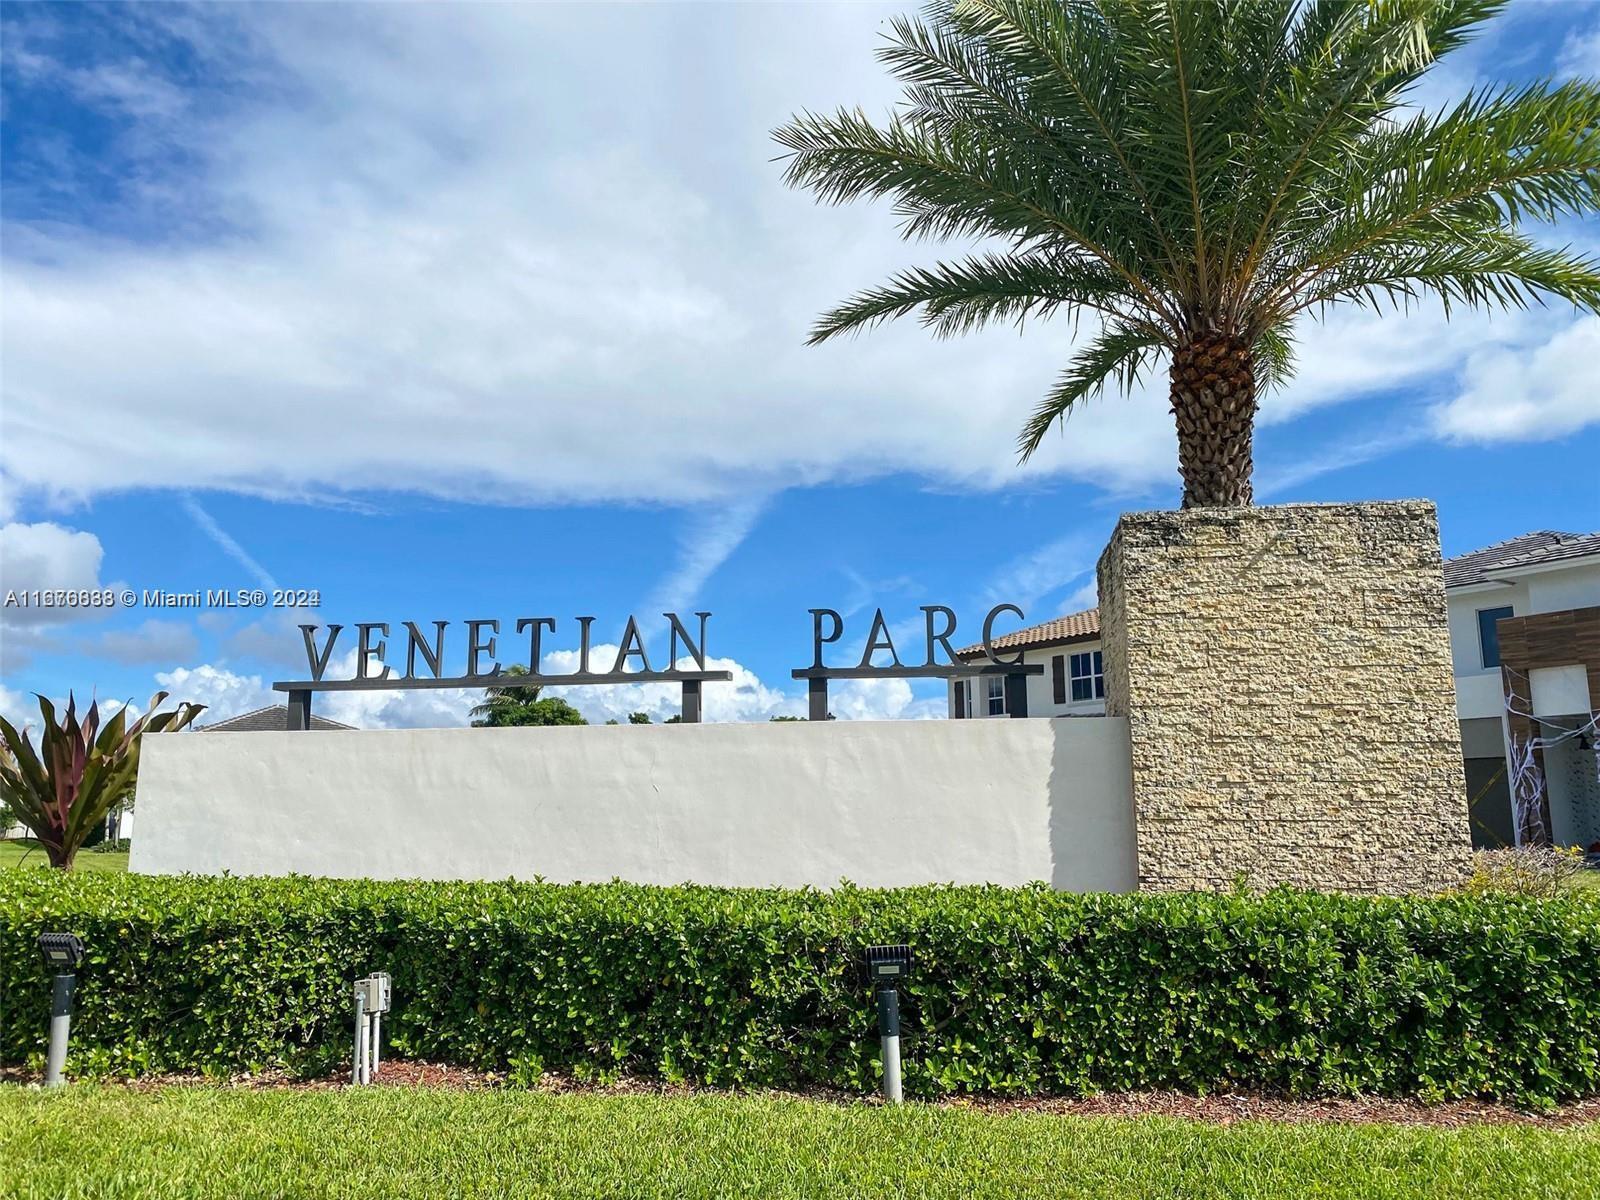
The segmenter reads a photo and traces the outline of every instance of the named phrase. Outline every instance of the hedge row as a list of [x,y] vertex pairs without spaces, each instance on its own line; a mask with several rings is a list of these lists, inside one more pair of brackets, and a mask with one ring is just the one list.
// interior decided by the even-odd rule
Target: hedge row
[[1363,899],[1312,894],[1081,896],[1034,888],[941,887],[831,892],[525,884],[406,884],[365,881],[164,878],[19,870],[0,874],[0,1062],[38,1064],[45,1044],[48,983],[34,946],[40,929],[67,927],[86,939],[90,956],[81,975],[73,1070],[120,1072],[286,1068],[320,1073],[348,1056],[348,980],[375,968],[393,973],[395,1010],[386,1026],[387,1053],[535,1076],[545,1068],[592,1076],[623,1071],[719,1086],[830,1086],[868,1092],[878,1078],[873,1007],[853,960],[863,943],[908,941],[919,956],[903,1001],[907,1092],[1079,1093],[1103,1089],[1254,1087],[1295,1093],[1494,1097],[1536,1106],[1600,1091],[1600,897],[1538,902],[1508,898]]

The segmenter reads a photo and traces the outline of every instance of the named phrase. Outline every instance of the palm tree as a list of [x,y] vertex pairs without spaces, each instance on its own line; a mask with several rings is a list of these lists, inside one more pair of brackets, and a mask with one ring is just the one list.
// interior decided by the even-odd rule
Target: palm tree
[[1018,444],[1026,461],[1053,425],[1112,381],[1125,390],[1158,361],[1167,359],[1185,507],[1251,503],[1252,429],[1261,391],[1290,377],[1296,319],[1344,303],[1399,307],[1430,294],[1451,307],[1519,307],[1551,296],[1600,310],[1600,262],[1533,242],[1517,228],[1524,218],[1549,221],[1600,209],[1600,88],[1590,82],[1487,88],[1436,114],[1407,109],[1409,91],[1430,66],[1502,7],[1489,0],[935,0],[922,19],[896,19],[879,57],[906,86],[902,105],[880,126],[859,110],[800,115],[774,135],[787,150],[785,180],[831,202],[892,195],[906,238],[993,238],[994,249],[897,276],[826,314],[810,334],[812,344],[916,311],[939,337],[1034,316],[1094,317],[1099,326],[1028,420]]
[[[566,725],[588,724],[581,712],[565,700],[557,697],[540,698],[543,685],[506,683],[485,688],[484,698],[470,710],[472,726],[478,728]],[[529,675],[528,668],[514,664],[506,668],[501,677],[507,678]]]
[[[475,724],[494,725],[507,723],[495,718],[504,718],[514,711],[537,701],[543,685],[528,685],[506,684],[484,688],[484,699],[473,706],[469,713]],[[529,672],[527,668],[519,664],[511,664],[501,673],[506,677],[526,676]]]

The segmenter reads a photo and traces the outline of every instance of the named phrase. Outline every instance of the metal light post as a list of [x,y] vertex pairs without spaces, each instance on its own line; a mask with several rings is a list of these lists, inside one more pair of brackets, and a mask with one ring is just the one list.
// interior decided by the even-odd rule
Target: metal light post
[[68,1047],[72,1005],[75,988],[76,972],[84,957],[84,947],[79,938],[74,934],[45,932],[40,935],[38,945],[46,967],[54,969],[49,1042],[46,1064],[45,1087],[61,1086]]
[[905,945],[879,945],[867,947],[864,955],[869,975],[876,991],[883,1077],[882,1088],[884,1098],[891,1103],[900,1103],[902,1098],[898,985],[908,974],[912,960],[911,949]]

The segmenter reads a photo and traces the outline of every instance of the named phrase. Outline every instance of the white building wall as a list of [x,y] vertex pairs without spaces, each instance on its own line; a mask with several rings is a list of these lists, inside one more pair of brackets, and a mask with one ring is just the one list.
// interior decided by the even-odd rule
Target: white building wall
[[1542,717],[1557,717],[1588,714],[1590,706],[1586,667],[1581,664],[1564,666],[1531,669],[1528,678],[1532,714]]
[[1600,605],[1600,565],[1557,566],[1527,574],[1511,584],[1480,585],[1446,592],[1459,720],[1467,720],[1499,715],[1504,704],[1498,667],[1483,667],[1478,625],[1479,610],[1510,606],[1517,617]]
[[1477,615],[1482,610],[1510,606],[1515,617],[1530,613],[1528,589],[1519,585],[1464,589],[1447,593],[1447,607],[1453,670],[1456,685],[1458,718],[1465,720],[1499,715],[1503,705],[1499,667],[1483,667]]
[[139,797],[140,829],[130,867],[140,873],[304,874],[333,877],[600,880],[754,886],[904,885],[937,882],[1019,884],[1040,880],[1071,890],[1132,890],[1135,880],[1127,723],[1109,718],[1092,721],[854,722],[159,735],[144,745]]
[[1600,606],[1600,565],[1554,568],[1526,576],[1524,587],[1528,598],[1528,613],[1554,612],[1577,608]]
[[[1463,748],[1466,758],[1506,757],[1503,685],[1499,667],[1483,666],[1478,619],[1479,610],[1510,606],[1517,617],[1600,605],[1600,564],[1577,562],[1528,571],[1502,582],[1451,589],[1446,594],[1458,717],[1462,724]],[[1565,747],[1546,752],[1546,776],[1555,841],[1584,845],[1592,812],[1600,808],[1600,800],[1592,800],[1581,773],[1567,763]],[[1532,671],[1530,686],[1535,711],[1543,716],[1587,712],[1587,686],[1580,667],[1560,667]],[[1487,735],[1491,727],[1499,732],[1491,749]]]
[[[1027,677],[1028,717],[1102,715],[1105,710],[1104,698],[1077,702],[1071,700],[1070,658],[1075,654],[1102,651],[1099,639],[1024,651],[1023,664],[1044,666],[1044,674]],[[986,694],[986,677],[967,677],[966,682],[970,695],[970,716],[974,718],[989,717]],[[1068,702],[1061,704],[1054,703],[1052,659],[1059,654],[1066,659],[1063,669],[1066,673]],[[956,702],[955,681],[949,681],[947,688],[947,712],[954,717]],[[1015,651],[1001,651],[1003,656]]]

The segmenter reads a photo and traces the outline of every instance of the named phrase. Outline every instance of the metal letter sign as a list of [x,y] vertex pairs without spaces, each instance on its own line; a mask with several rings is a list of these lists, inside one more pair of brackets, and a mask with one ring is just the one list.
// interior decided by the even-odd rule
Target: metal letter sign
[[[731,671],[705,669],[706,626],[711,612],[696,612],[699,633],[693,637],[678,614],[667,612],[670,665],[666,670],[651,669],[637,621],[630,614],[616,658],[608,672],[594,672],[590,665],[590,628],[596,617],[576,617],[580,632],[579,670],[565,675],[540,674],[541,633],[556,629],[555,617],[521,617],[514,626],[518,634],[529,632],[527,675],[506,676],[496,658],[502,626],[498,620],[467,620],[464,647],[466,674],[456,677],[441,677],[448,621],[434,621],[431,640],[410,621],[402,625],[407,635],[405,676],[398,676],[385,661],[391,629],[387,623],[367,622],[357,624],[355,677],[341,680],[323,679],[344,625],[328,624],[325,642],[317,647],[318,625],[300,625],[310,672],[309,680],[274,682],[273,690],[288,693],[288,729],[309,729],[312,692],[333,691],[493,687],[511,680],[518,687],[597,685],[662,681],[682,684],[682,722],[700,722],[702,683],[732,680]],[[698,669],[677,670],[679,643]],[[626,670],[630,659],[636,659],[642,670]],[[419,659],[427,674],[418,674]]]
[[[1043,664],[1024,665],[1022,651],[1002,659],[993,645],[995,619],[1007,611],[1022,619],[1022,610],[1008,603],[991,608],[983,623],[982,647],[986,661],[974,663],[961,662],[950,643],[958,622],[952,609],[939,605],[923,605],[925,662],[906,666],[900,661],[881,608],[875,611],[860,662],[852,667],[828,667],[823,662],[823,646],[840,641],[844,632],[844,618],[835,610],[823,608],[809,610],[813,618],[813,661],[811,667],[792,670],[792,678],[808,680],[809,720],[818,721],[829,719],[828,684],[830,679],[899,678],[948,678],[999,675],[1005,679],[1006,712],[1015,718],[1027,716],[1026,676],[1044,673]],[[871,666],[873,655],[887,651],[893,666]],[[936,650],[942,648],[948,660],[939,663]]]
[[[706,628],[711,612],[696,612],[698,631],[693,636],[677,613],[668,612],[669,666],[663,670],[652,669],[637,620],[630,615],[610,670],[595,672],[590,665],[592,616],[575,617],[579,630],[579,663],[577,671],[562,675],[540,674],[541,634],[556,630],[556,618],[548,616],[518,618],[515,633],[528,635],[525,675],[507,676],[496,657],[502,632],[499,620],[467,620],[462,652],[467,670],[459,677],[442,677],[448,621],[434,621],[431,636],[405,621],[405,675],[386,662],[392,627],[379,621],[356,624],[354,678],[327,681],[324,677],[344,625],[331,623],[319,648],[319,625],[300,625],[310,674],[307,680],[274,682],[273,690],[288,693],[288,729],[309,729],[312,692],[494,687],[512,679],[517,687],[582,686],[661,681],[682,684],[682,722],[700,722],[703,682],[732,680],[731,671],[706,670]],[[808,680],[810,720],[828,719],[828,684],[830,679],[1004,677],[1006,712],[1013,717],[1027,716],[1026,676],[1044,673],[1043,665],[1024,665],[1022,651],[1002,658],[993,646],[995,618],[1006,612],[1024,617],[1017,606],[1002,603],[987,612],[982,630],[983,661],[961,662],[951,643],[958,622],[954,610],[942,605],[924,605],[924,663],[902,664],[882,609],[875,610],[861,657],[855,666],[833,667],[824,664],[824,646],[840,641],[846,628],[843,616],[829,608],[812,609],[812,666],[792,671],[793,678]],[[677,670],[680,642],[697,669]],[[873,656],[886,652],[893,665],[873,666]],[[630,660],[637,660],[638,670],[629,670]]]

